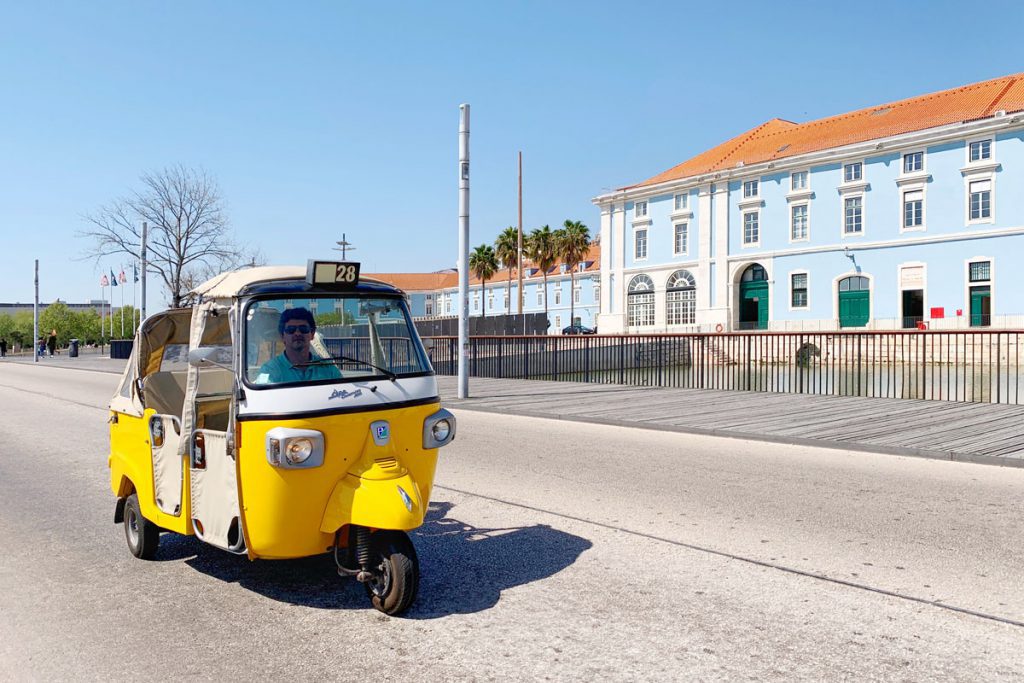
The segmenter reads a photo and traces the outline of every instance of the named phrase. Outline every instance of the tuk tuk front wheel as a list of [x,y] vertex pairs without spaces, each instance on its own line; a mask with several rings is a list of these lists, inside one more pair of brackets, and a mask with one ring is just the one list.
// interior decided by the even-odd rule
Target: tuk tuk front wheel
[[158,526],[147,519],[142,515],[136,493],[132,493],[126,500],[123,520],[126,538],[129,549],[133,556],[140,559],[150,560],[154,558],[158,548],[160,539],[160,530]]
[[402,614],[412,604],[418,591],[419,573],[418,559],[412,542],[406,533],[399,531],[377,531],[371,535],[369,544],[372,555],[370,567],[373,577],[364,584],[373,606],[380,611],[390,615]]

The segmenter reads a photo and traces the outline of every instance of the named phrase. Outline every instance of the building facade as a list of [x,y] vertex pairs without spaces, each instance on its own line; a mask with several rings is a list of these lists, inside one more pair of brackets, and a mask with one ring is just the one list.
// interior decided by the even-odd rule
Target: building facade
[[1024,73],[801,124],[774,119],[644,182],[595,198],[601,213],[600,310],[598,324],[602,332],[669,332],[758,329],[779,330],[1022,327],[1024,270],[1017,266],[1024,254]]

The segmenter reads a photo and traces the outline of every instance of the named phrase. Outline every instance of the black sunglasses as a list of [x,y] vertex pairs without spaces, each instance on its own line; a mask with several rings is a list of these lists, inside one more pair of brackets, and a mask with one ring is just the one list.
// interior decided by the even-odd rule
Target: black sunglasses
[[311,328],[307,325],[289,325],[284,327],[284,333],[289,334],[293,334],[299,332],[302,334],[307,334],[311,332]]

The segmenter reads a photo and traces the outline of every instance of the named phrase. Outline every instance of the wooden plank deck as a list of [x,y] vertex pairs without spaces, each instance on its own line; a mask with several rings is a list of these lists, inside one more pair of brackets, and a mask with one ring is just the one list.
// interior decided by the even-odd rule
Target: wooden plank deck
[[749,439],[1024,467],[1024,406],[933,401],[651,387],[528,380],[470,379],[470,398],[458,401],[455,377],[437,377],[444,405],[454,408]]

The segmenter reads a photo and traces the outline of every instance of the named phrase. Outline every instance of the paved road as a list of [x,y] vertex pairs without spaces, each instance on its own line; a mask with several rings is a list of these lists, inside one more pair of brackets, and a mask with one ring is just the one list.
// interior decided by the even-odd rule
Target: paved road
[[1024,470],[460,411],[460,437],[442,456],[430,519],[416,536],[424,572],[421,597],[406,619],[388,618],[367,608],[361,589],[333,578],[329,559],[251,563],[179,537],[166,537],[156,562],[132,560],[112,519],[113,502],[107,489],[105,403],[117,378],[111,374],[11,364],[0,366],[0,437],[7,446],[0,474],[0,680],[289,676],[297,679],[420,676],[432,679],[830,679],[841,678],[977,680],[1013,679],[1024,669],[1023,515]]

